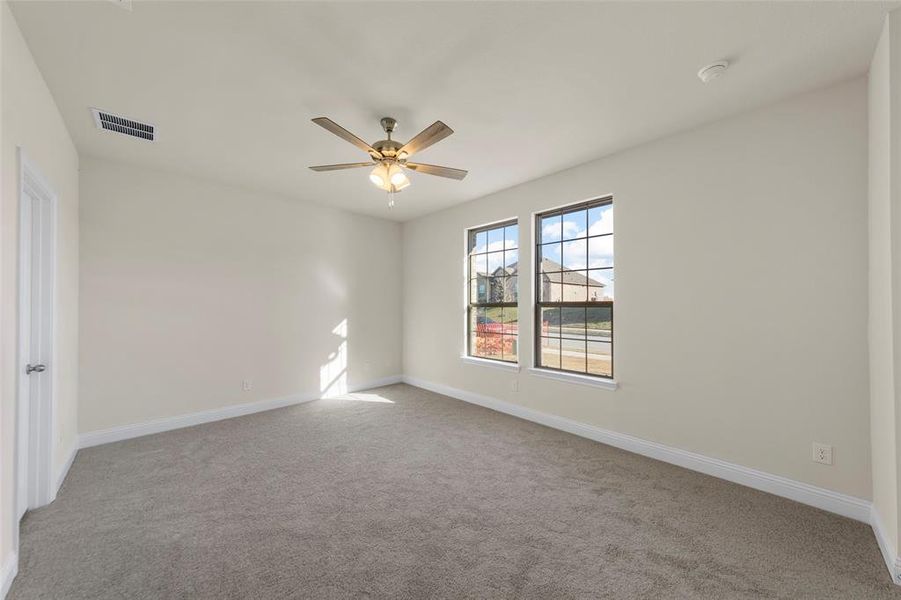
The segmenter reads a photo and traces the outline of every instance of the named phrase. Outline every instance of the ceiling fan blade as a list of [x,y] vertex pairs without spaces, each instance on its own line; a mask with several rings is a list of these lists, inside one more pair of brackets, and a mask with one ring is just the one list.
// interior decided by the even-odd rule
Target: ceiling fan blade
[[349,142],[373,156],[377,158],[382,158],[382,155],[363,140],[342,127],[330,119],[325,117],[318,117],[311,120],[315,123],[341,138]]
[[325,171],[330,171],[348,169],[373,166],[374,162],[359,162],[357,163],[348,163],[313,166],[309,167],[311,170],[320,172]]
[[417,163],[411,163],[407,162],[402,165],[414,171],[432,175],[460,180],[465,178],[468,172],[465,170],[427,164]]
[[400,157],[409,156],[426,148],[449,136],[453,133],[452,129],[440,121],[437,121],[418,134],[397,151]]

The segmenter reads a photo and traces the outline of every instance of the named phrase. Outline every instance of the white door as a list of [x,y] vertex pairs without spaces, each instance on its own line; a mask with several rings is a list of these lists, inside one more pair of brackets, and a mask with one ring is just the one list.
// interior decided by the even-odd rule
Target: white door
[[44,179],[20,151],[21,168],[19,250],[19,347],[17,443],[17,515],[19,519],[27,510],[52,502],[56,490],[52,480],[53,430],[53,404],[52,375],[54,352],[55,237],[56,197]]

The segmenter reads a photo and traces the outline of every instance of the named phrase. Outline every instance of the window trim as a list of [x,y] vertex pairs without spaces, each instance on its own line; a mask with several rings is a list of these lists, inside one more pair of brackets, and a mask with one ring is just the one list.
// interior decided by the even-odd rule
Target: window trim
[[461,357],[466,363],[482,366],[497,367],[503,369],[519,371],[521,363],[521,334],[519,326],[515,335],[517,352],[515,361],[504,360],[500,358],[481,357],[471,354],[471,333],[470,326],[472,308],[516,308],[518,314],[520,309],[520,293],[519,279],[522,273],[522,268],[517,271],[517,302],[471,303],[472,293],[471,287],[473,279],[470,272],[471,264],[470,243],[471,235],[478,232],[516,225],[517,229],[517,250],[519,257],[517,261],[520,268],[522,264],[522,234],[518,215],[476,226],[465,228],[464,233],[464,309],[463,313],[464,323],[464,345]]
[[552,380],[560,381],[610,390],[615,390],[620,386],[617,380],[598,375],[572,372],[573,371],[557,370],[542,367],[531,367],[527,370],[533,375]]
[[[532,328],[532,358],[529,372],[537,376],[612,389],[616,389],[619,385],[615,379],[614,350],[615,344],[614,301],[598,301],[592,302],[564,301],[553,303],[541,303],[540,255],[538,250],[542,245],[540,237],[540,221],[542,217],[558,212],[562,214],[571,210],[590,209],[598,206],[613,205],[614,197],[611,193],[585,200],[564,204],[538,211],[532,213],[531,245],[532,259],[532,303],[533,311]],[[611,371],[609,376],[541,365],[541,334],[540,317],[542,308],[589,307],[605,307],[609,307],[611,314],[611,334],[610,345]],[[614,231],[603,236],[616,235]]]
[[477,366],[494,368],[512,372],[520,372],[521,368],[520,363],[488,358],[477,357],[463,354],[460,358],[465,363]]

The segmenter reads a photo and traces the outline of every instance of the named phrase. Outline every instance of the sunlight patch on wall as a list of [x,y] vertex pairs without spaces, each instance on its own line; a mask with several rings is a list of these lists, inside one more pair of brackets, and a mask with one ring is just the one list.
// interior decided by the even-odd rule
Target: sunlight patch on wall
[[330,354],[326,363],[320,367],[320,390],[322,398],[326,398],[347,394],[347,319],[343,319],[331,332],[336,337],[337,349]]

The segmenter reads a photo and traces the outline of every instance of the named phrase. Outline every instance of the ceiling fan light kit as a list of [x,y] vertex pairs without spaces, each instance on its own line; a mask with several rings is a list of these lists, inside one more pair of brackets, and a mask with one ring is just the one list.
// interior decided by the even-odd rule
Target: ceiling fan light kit
[[[426,174],[461,180],[467,175],[467,171],[441,166],[407,162],[410,156],[438,142],[452,134],[453,130],[440,121],[436,121],[405,144],[392,140],[392,134],[397,125],[397,121],[390,117],[381,118],[381,125],[388,139],[376,141],[371,145],[326,117],[317,117],[313,122],[368,153],[372,162],[347,163],[315,166],[309,168],[318,172],[374,166],[368,179],[377,187],[391,194],[398,192],[408,187],[411,183],[404,170],[408,169]],[[389,202],[389,207],[394,205],[392,198]]]
[[370,179],[376,187],[391,192],[397,192],[402,190],[409,186],[410,182],[404,173],[401,166],[396,163],[390,163],[387,161],[381,161],[372,171],[370,175]]

